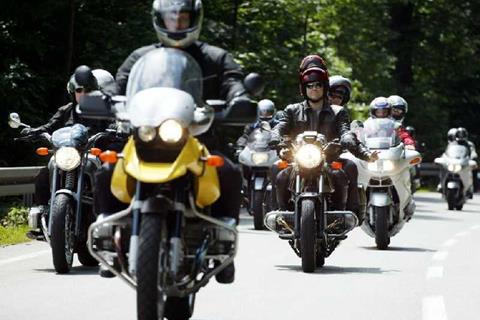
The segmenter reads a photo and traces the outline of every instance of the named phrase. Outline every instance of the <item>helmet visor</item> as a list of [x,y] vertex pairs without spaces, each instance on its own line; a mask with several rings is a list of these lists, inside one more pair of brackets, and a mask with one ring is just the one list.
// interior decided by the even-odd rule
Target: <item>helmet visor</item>
[[392,107],[392,112],[391,110],[392,116],[393,118],[397,120],[403,119],[405,115],[405,110],[402,108]]

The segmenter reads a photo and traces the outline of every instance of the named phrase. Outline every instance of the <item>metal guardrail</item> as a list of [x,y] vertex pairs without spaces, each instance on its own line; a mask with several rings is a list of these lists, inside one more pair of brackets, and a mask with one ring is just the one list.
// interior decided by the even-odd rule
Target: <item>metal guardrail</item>
[[23,195],[25,205],[31,205],[32,201],[32,197],[34,193],[34,180],[40,170],[44,166],[35,166],[33,167],[0,167],[0,196],[8,196]]

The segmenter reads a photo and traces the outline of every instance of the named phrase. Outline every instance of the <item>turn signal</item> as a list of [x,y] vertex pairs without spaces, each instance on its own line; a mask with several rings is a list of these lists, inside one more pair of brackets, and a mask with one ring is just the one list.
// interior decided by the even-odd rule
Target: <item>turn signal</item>
[[108,150],[106,151],[101,153],[100,156],[100,160],[103,162],[114,164],[115,163],[118,161],[118,156],[117,152]]
[[42,156],[46,156],[50,153],[49,152],[48,148],[44,147],[41,147],[36,149],[36,154]]
[[216,167],[220,167],[224,165],[224,161],[223,157],[215,155],[208,155],[206,159],[206,164],[209,166]]
[[343,164],[342,162],[334,161],[331,164],[331,168],[335,170],[341,170],[343,168]]
[[288,167],[288,162],[284,160],[280,160],[276,162],[277,167],[280,169],[284,169]]
[[102,152],[102,150],[98,148],[91,148],[90,150],[90,154],[94,155],[95,156],[99,156]]
[[410,164],[417,165],[415,164],[419,164],[422,160],[422,158],[418,157],[414,158],[414,159],[410,161]]

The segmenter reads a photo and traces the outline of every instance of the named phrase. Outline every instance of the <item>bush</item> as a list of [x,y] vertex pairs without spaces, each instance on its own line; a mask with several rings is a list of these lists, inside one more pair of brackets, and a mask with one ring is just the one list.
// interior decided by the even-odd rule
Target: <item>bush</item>
[[20,226],[28,224],[28,209],[27,207],[19,206],[15,206],[10,208],[5,216],[0,221],[0,225],[6,227],[13,227]]

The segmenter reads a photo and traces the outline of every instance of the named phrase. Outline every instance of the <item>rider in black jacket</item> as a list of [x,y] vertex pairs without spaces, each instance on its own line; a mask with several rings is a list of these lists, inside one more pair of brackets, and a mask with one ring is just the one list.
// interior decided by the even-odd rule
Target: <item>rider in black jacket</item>
[[[359,158],[368,161],[375,161],[378,157],[377,152],[370,153],[358,140],[350,130],[350,123],[347,111],[343,107],[330,104],[328,100],[328,70],[322,58],[317,55],[311,55],[304,58],[300,65],[299,75],[300,79],[300,92],[305,97],[305,101],[287,106],[279,123],[273,130],[277,140],[286,135],[292,138],[305,131],[316,131],[323,134],[329,142],[339,137],[342,146]],[[333,197],[333,204],[336,210],[350,210],[357,214],[359,221],[364,221],[360,215],[357,182],[358,170],[352,161],[344,159],[330,159],[343,162],[343,170],[331,170],[335,190]],[[288,187],[291,167],[281,171],[277,176],[277,198],[280,210],[288,209],[289,192]],[[282,150],[280,155],[288,151]]]
[[[197,40],[199,35],[203,17],[202,0],[190,1],[186,0],[170,1],[154,0],[152,9],[153,23],[160,43],[147,46],[135,50],[124,62],[119,68],[116,77],[118,88],[117,94],[125,94],[127,82],[131,70],[136,61],[149,52],[161,47],[171,47],[183,50],[190,54],[196,61],[202,70],[203,76],[203,99],[220,99],[228,101],[232,104],[250,103],[250,99],[245,94],[245,89],[242,82],[243,78],[243,73],[240,66],[234,61],[232,56],[225,50]],[[220,152],[221,143],[218,139],[220,135],[215,133],[216,127],[212,126],[209,131],[198,137],[201,142],[205,144],[211,153],[223,156],[225,163],[218,170],[221,192],[221,197],[212,205],[212,217],[232,217],[238,222],[239,218],[241,186],[241,174],[237,166]],[[114,197],[110,190],[110,183],[113,170],[112,166],[104,166],[103,170],[97,173],[97,192],[95,196],[95,204],[96,212],[109,214],[117,211],[122,208],[122,204]],[[225,283],[234,282],[234,269],[233,264],[216,276],[218,282]]]

